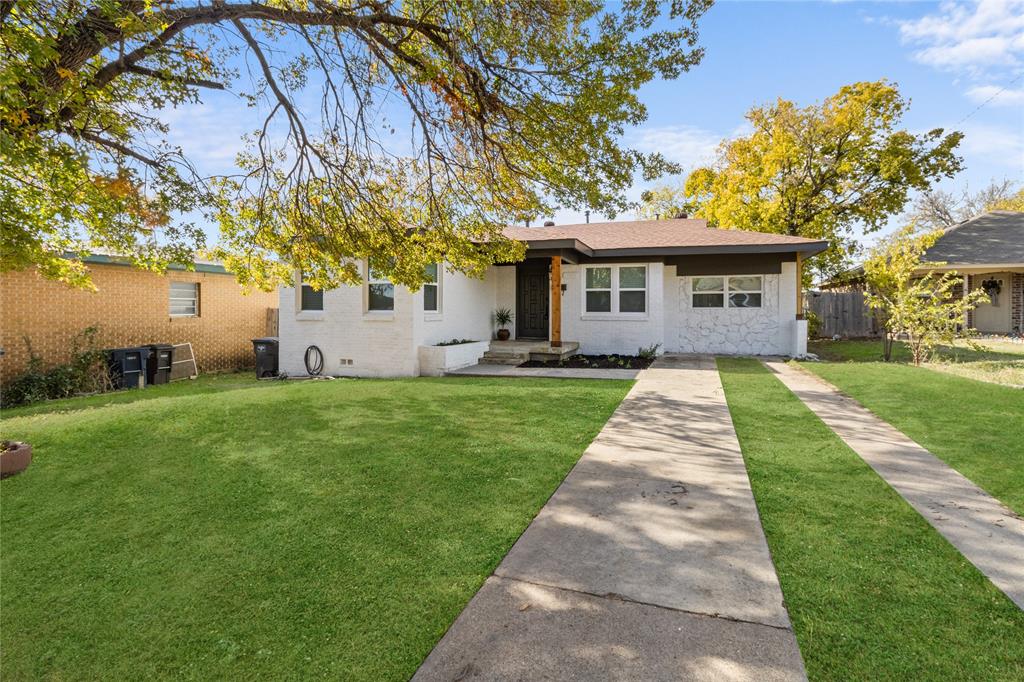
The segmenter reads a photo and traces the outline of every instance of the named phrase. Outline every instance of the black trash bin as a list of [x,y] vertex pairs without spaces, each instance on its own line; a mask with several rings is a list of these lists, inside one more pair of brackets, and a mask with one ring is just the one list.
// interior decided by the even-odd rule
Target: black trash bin
[[146,385],[167,384],[170,380],[173,356],[173,345],[169,344],[152,344],[148,345],[149,353],[146,369]]
[[149,347],[131,347],[108,350],[108,365],[113,385],[116,389],[133,388],[143,388],[146,382],[147,361],[150,351]]
[[265,337],[252,339],[256,358],[256,378],[275,377],[278,373],[278,352],[279,342],[277,337]]

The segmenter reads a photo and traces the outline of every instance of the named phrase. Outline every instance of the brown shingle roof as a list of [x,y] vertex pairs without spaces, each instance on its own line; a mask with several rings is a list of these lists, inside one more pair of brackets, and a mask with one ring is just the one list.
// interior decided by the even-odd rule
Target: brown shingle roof
[[[535,228],[511,227],[505,229],[504,234],[511,238],[532,243],[565,240],[577,240],[594,251],[633,249],[651,249],[709,247],[746,247],[769,246],[776,250],[781,246],[793,245],[794,250],[823,250],[827,243],[799,237],[739,230],[708,228],[705,219],[673,219],[668,220],[651,220],[562,225]],[[820,244],[821,249],[809,249]]]

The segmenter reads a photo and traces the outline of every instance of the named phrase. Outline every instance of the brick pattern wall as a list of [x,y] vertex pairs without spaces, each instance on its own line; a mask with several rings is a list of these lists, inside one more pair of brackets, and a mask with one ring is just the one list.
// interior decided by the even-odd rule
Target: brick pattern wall
[[[77,290],[43,279],[34,269],[0,274],[0,342],[6,354],[0,359],[0,379],[7,380],[23,371],[29,358],[24,338],[29,337],[34,352],[49,366],[67,361],[72,338],[88,326],[99,326],[97,339],[101,347],[117,347],[148,343],[192,343],[200,372],[234,369],[253,365],[251,338],[268,334],[268,309],[277,309],[277,294],[256,291],[245,295],[232,275],[210,273],[173,271],[160,275],[120,265],[91,265],[90,270],[97,292]],[[200,314],[196,317],[169,317],[169,281],[199,282]]]
[[1012,273],[1011,296],[1012,314],[1012,328],[1018,333],[1024,334],[1024,273]]

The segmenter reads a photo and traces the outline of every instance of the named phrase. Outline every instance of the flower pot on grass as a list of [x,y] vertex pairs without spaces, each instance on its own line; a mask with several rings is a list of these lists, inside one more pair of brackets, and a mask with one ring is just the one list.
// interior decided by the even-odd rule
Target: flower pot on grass
[[0,478],[5,478],[19,473],[25,470],[30,464],[32,457],[32,447],[28,444],[20,442],[4,441],[0,453]]

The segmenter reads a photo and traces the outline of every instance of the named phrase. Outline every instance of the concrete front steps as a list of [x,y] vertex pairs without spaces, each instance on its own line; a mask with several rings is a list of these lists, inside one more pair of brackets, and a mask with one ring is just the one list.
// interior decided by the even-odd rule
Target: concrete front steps
[[518,365],[530,360],[530,354],[526,351],[502,350],[497,351],[491,350],[487,350],[479,360],[479,364],[502,365]]
[[518,365],[531,360],[541,361],[556,360],[578,354],[579,342],[563,342],[562,346],[556,347],[552,346],[546,341],[492,341],[489,350],[485,352],[479,361],[479,364],[502,365]]

